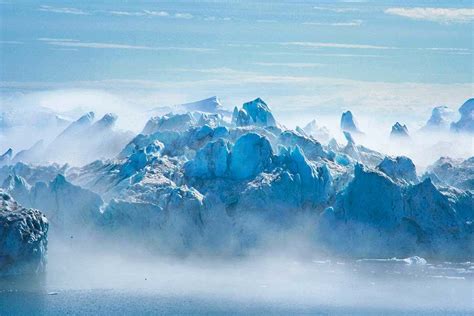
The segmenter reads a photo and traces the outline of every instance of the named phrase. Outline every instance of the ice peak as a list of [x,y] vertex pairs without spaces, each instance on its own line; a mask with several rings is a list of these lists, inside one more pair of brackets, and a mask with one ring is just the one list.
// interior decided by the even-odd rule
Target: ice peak
[[277,126],[276,122],[270,109],[268,105],[260,98],[256,98],[255,100],[248,102],[244,103],[242,109],[236,113],[234,108],[233,121],[235,121],[238,126],[256,125],[257,126]]
[[351,111],[350,110],[342,113],[340,124],[341,130],[356,133],[361,133],[358,126],[357,122]]
[[9,164],[13,155],[13,151],[12,148],[9,148],[7,151],[0,156],[0,165],[7,164]]
[[7,158],[11,158],[13,154],[13,152],[12,148],[8,148],[7,151],[0,156],[0,160]]
[[99,120],[95,123],[94,122],[94,126],[95,128],[104,129],[112,128],[115,124],[118,118],[118,117],[116,114],[112,113],[107,113]]
[[408,138],[409,136],[408,129],[406,125],[403,125],[398,122],[396,122],[392,127],[391,133],[390,135],[391,137],[404,138]]

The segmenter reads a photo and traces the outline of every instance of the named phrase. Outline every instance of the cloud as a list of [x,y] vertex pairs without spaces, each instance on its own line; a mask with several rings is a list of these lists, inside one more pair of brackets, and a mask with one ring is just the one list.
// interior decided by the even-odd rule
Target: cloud
[[396,47],[371,45],[359,44],[335,43],[321,42],[284,42],[279,44],[282,44],[280,45],[293,46],[300,46],[314,48],[332,48],[355,49],[375,49],[382,50],[393,49],[397,49]]
[[265,52],[261,53],[261,55],[272,56],[279,56],[283,55],[292,56],[314,56],[335,57],[359,57],[380,58],[384,58],[388,57],[386,55],[370,54],[362,54],[334,53],[325,53],[303,52],[300,51],[296,52]]
[[41,11],[45,12],[60,13],[64,14],[83,15],[89,15],[90,13],[83,10],[77,8],[63,7],[54,7],[45,5],[41,5],[38,10]]
[[[276,75],[271,75],[250,71],[244,71],[226,67],[221,67],[219,68],[205,68],[201,69],[195,68],[181,68],[175,69],[175,71],[182,72],[194,72],[207,75],[210,77],[208,78],[204,78],[194,81],[190,81],[196,84],[204,85],[213,84],[227,86],[247,84],[288,84],[293,83],[295,84],[307,82],[314,80],[310,77],[304,76]],[[174,84],[187,84],[186,82],[182,82]]]
[[211,16],[207,16],[202,19],[205,21],[231,21],[232,19],[233,18],[227,17],[221,17]]
[[357,12],[362,10],[358,8],[346,7],[330,7],[314,6],[313,9],[321,11],[327,11],[339,13],[353,12]]
[[202,53],[216,51],[213,49],[208,48],[190,47],[156,47],[140,45],[135,45],[114,43],[94,42],[82,42],[78,40],[72,39],[64,39],[44,38],[40,38],[37,40],[45,42],[49,45],[62,47],[77,48],[111,49],[139,50],[160,51],[181,51],[198,52]]
[[261,66],[276,67],[280,67],[299,68],[315,68],[325,66],[324,64],[316,63],[297,63],[299,62],[291,63],[282,63],[262,62],[257,62],[253,64],[256,65]]
[[6,40],[0,40],[0,44],[18,45],[20,45],[24,44],[24,43],[20,41]]
[[258,44],[254,43],[230,43],[226,44],[227,47],[242,48],[252,48],[261,47]]
[[444,48],[433,47],[431,48],[422,48],[426,50],[441,51],[462,51],[467,52],[465,51],[470,51],[469,49],[465,48],[454,48],[450,47]]
[[192,19],[193,17],[193,15],[188,13],[176,13],[174,16],[174,17],[182,19]]
[[37,39],[38,41],[53,42],[77,42],[80,41],[76,39],[60,38],[54,38],[42,37]]
[[301,23],[304,25],[326,26],[361,26],[363,22],[362,20],[350,20],[352,21],[342,22],[307,22]]
[[[445,47],[404,47],[406,48],[391,46],[382,46],[374,45],[358,44],[338,43],[316,42],[283,42],[279,45],[290,46],[297,46],[313,48],[326,48],[349,49],[361,49],[384,50],[400,50],[423,51],[427,51],[443,53],[452,54],[466,55],[471,54],[471,50],[467,48]],[[349,57],[384,57],[379,55],[369,55],[347,54],[318,54],[324,56]]]
[[109,11],[110,14],[118,16],[150,16],[150,17],[154,16],[163,17],[167,17],[171,15],[168,12],[164,11],[158,11],[144,10],[142,11]]
[[115,11],[108,11],[109,14],[117,16],[127,16],[160,17],[171,17],[179,19],[192,19],[194,15],[187,13],[177,13],[173,14],[173,15],[166,11],[154,11],[150,10],[134,11],[119,11],[113,10]]
[[474,9],[470,8],[425,8],[421,7],[409,8],[401,8],[389,8],[384,11],[387,14],[400,16],[416,20],[422,20],[441,23],[443,24],[458,23],[466,23],[470,22],[474,20]]
[[152,16],[156,16],[165,17],[171,15],[168,12],[164,11],[156,11],[144,10],[144,12],[148,15]]
[[276,23],[277,21],[278,20],[270,19],[259,19],[255,21],[258,23]]

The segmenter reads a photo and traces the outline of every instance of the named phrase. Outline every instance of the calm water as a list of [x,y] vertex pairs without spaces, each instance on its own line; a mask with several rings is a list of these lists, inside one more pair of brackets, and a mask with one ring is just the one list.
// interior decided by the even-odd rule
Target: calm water
[[380,315],[397,315],[401,314],[418,315],[472,315],[474,311],[473,299],[474,287],[474,264],[469,262],[459,263],[433,263],[416,260],[372,260],[352,261],[322,260],[290,260],[279,257],[228,262],[212,262],[200,260],[175,261],[171,260],[131,261],[118,257],[110,258],[94,257],[69,267],[62,262],[50,262],[48,274],[38,278],[14,278],[0,281],[0,315],[84,315],[89,314],[112,315],[191,314],[195,315],[210,314],[257,315],[261,314]]

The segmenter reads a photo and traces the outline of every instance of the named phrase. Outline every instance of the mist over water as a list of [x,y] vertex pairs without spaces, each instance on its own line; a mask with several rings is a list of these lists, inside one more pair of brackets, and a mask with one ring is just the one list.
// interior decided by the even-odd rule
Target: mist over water
[[[192,255],[181,258],[148,254],[124,246],[121,251],[112,251],[95,246],[95,250],[52,243],[48,259],[48,272],[43,279],[28,278],[22,281],[2,281],[0,300],[6,314],[32,311],[34,315],[39,311],[54,314],[68,311],[78,315],[98,308],[109,314],[113,312],[124,313],[182,312],[189,311],[193,313],[209,312],[247,314],[252,313],[319,313],[342,314],[392,313],[407,312],[411,314],[462,313],[472,312],[472,283],[474,279],[474,265],[469,262],[456,263],[409,260],[361,260],[333,257],[312,252],[298,254],[290,249],[275,249],[245,256],[232,258]],[[29,297],[29,303],[27,307],[18,301],[18,295]]]

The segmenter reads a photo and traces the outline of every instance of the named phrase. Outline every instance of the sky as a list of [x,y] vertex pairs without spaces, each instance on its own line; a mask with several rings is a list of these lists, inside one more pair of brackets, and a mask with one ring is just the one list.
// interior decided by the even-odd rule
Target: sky
[[[43,99],[28,98],[29,103],[39,102],[67,111],[62,104],[77,100],[74,105],[104,102],[103,94],[112,95],[133,106],[144,108],[190,101],[218,95],[227,107],[262,96],[278,112],[290,115],[299,115],[310,110],[312,115],[331,113],[353,108],[366,115],[374,112],[426,116],[433,106],[445,104],[456,109],[468,98],[473,96],[473,39],[474,11],[471,1],[388,1],[384,0],[306,1],[175,1],[17,1],[1,0],[0,7],[0,100],[3,104],[17,102],[18,94],[40,93]],[[95,93],[102,96],[91,101],[90,95]]]

